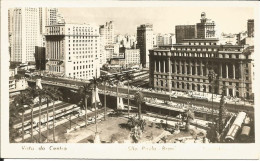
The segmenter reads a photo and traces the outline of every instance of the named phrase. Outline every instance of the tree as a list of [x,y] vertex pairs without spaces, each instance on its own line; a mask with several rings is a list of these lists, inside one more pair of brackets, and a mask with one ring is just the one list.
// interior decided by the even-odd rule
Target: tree
[[186,123],[186,130],[189,131],[190,129],[190,120],[193,120],[195,117],[193,112],[189,109],[184,113],[184,119]]
[[92,90],[92,98],[94,94],[95,103],[94,101],[95,116],[95,120],[96,132],[95,137],[100,137],[96,135],[98,135],[97,128],[97,102],[96,97],[97,87],[100,83],[100,79],[99,79],[95,77],[92,77],[94,78],[90,80],[90,87]]
[[22,115],[22,142],[24,142],[24,113],[26,109],[25,110],[26,105],[28,107],[32,105],[33,103],[33,99],[31,95],[26,91],[24,92],[23,92],[19,95],[17,95],[14,99],[14,103],[16,106],[17,108],[18,106],[18,113],[21,113]]
[[[79,104],[81,104],[81,108],[84,109],[85,109],[85,127],[87,127],[87,106],[88,108],[87,103],[87,101],[89,97],[90,89],[90,85],[88,84],[84,84],[86,85],[81,86],[78,91],[79,94],[81,98],[81,101],[79,102],[83,102]],[[84,101],[84,106],[83,104]]]
[[41,114],[42,100],[43,99],[45,95],[45,91],[39,88],[36,88],[32,90],[34,91],[33,94],[34,98],[35,96],[38,97],[39,103],[39,120],[38,124],[39,128],[39,141],[41,144],[42,139],[41,138],[42,133],[41,135],[41,124],[42,126],[41,118],[42,112]]
[[104,120],[106,120],[106,115],[107,111],[106,106],[106,84],[110,82],[110,77],[108,75],[104,75],[100,77],[101,83],[105,84],[104,85]]
[[55,115],[56,115],[55,112],[55,101],[60,100],[62,100],[62,94],[58,88],[53,87],[51,88],[50,89],[50,97],[53,103],[53,142],[55,142],[55,118],[56,120]]
[[223,86],[222,94],[220,102],[219,111],[219,127],[218,131],[220,135],[222,135],[223,127],[223,121],[226,117],[227,109],[225,107],[225,97],[224,99],[225,91],[225,86]]
[[138,117],[140,121],[141,118],[141,105],[144,101],[144,97],[142,92],[138,92],[136,93],[135,94],[134,99],[138,106]]
[[130,98],[129,97],[130,97],[129,88],[130,86],[129,85],[130,79],[132,81],[134,77],[133,76],[133,75],[128,72],[126,75],[126,78],[128,82],[127,81],[128,84],[128,117],[130,117],[130,109],[129,102]]
[[13,127],[15,122],[17,119],[19,114],[18,113],[18,108],[14,102],[12,102],[9,107],[9,140],[10,142],[14,142],[16,137],[19,135],[17,129],[16,129]]
[[52,92],[50,87],[45,87],[47,88],[43,88],[44,95],[42,96],[46,99],[47,107],[46,111],[47,115],[46,113],[47,121],[47,143],[49,140],[49,102],[52,98],[51,95],[52,97],[52,93],[50,92]]

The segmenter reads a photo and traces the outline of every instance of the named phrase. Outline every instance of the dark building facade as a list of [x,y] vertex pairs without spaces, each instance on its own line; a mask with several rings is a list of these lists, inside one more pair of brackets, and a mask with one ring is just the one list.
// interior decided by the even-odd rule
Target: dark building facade
[[254,20],[253,19],[249,19],[247,22],[247,27],[248,37],[254,37]]
[[[224,85],[226,89],[226,95],[241,97],[246,97],[248,98],[252,96],[252,77],[251,79],[252,66],[251,61],[252,61],[250,52],[244,52],[242,46],[234,45],[217,45],[218,41],[217,39],[190,39],[185,41],[185,43],[171,46],[162,46],[156,49],[150,50],[150,86],[158,90],[173,91],[191,91],[189,90],[204,92],[211,92],[214,87],[213,93],[221,94]],[[208,79],[209,70],[211,70],[212,68],[217,75],[216,84],[211,84]]]
[[149,67],[149,50],[153,48],[153,25],[151,24],[144,24],[137,27],[137,49],[140,49],[140,62],[142,65],[142,66],[146,68]]
[[45,65],[46,67],[46,61],[45,57],[46,59],[45,47],[43,47],[35,46],[35,56],[36,70],[44,70],[46,69]]
[[181,43],[185,42],[182,40],[187,39],[192,39],[196,37],[196,26],[194,25],[179,25],[175,26],[176,39],[176,43]]

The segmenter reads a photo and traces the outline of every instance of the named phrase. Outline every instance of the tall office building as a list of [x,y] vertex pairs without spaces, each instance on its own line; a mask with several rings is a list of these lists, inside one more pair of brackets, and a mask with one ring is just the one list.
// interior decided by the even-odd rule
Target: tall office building
[[58,20],[57,19],[58,9],[56,8],[39,8],[39,18],[40,36],[39,40],[40,38],[39,46],[41,47],[45,47],[45,35],[44,37],[45,31],[45,26],[53,25],[57,23]]
[[107,62],[106,49],[106,47],[112,45],[114,42],[114,26],[113,21],[109,21],[108,23],[107,21],[105,25],[101,25],[99,26],[100,40],[100,50],[99,54],[100,60],[100,64],[101,66]]
[[144,24],[137,27],[137,48],[140,49],[140,59],[142,66],[148,68],[149,66],[149,50],[153,48],[153,25],[151,24]]
[[57,24],[49,26],[46,26],[46,70],[52,73],[59,75],[65,75],[66,77],[70,77],[84,79],[90,79],[94,77],[99,77],[100,73],[99,61],[100,43],[99,30],[98,26],[91,25],[85,24]]
[[197,34],[196,38],[200,39],[211,38],[216,38],[216,31],[215,26],[216,26],[215,22],[207,18],[206,19],[206,14],[207,13],[203,12],[201,14],[201,22],[196,25]]
[[247,27],[248,37],[254,37],[254,20],[253,19],[249,19],[247,22]]
[[39,43],[39,37],[40,33],[39,26],[39,9],[37,8],[15,8],[13,11],[13,23],[12,32],[11,61],[16,62],[20,62],[24,63],[26,62],[35,61],[34,55],[35,51],[35,45],[36,47]]
[[194,25],[179,25],[175,26],[176,42],[177,43],[181,43],[185,42],[182,40],[187,39],[191,39],[196,38],[196,26]]
[[105,25],[101,25],[99,31],[100,29],[100,36],[104,38],[104,46],[106,46],[114,43],[114,26],[113,21],[109,21],[108,23],[107,21]]

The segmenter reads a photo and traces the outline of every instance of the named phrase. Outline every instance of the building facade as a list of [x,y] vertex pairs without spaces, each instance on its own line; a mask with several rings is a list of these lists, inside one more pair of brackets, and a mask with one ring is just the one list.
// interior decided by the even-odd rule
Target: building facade
[[60,75],[65,75],[65,77],[68,77],[84,79],[90,79],[94,77],[99,77],[100,73],[99,62],[99,58],[100,44],[99,29],[97,26],[85,24],[57,24],[50,26],[46,26],[46,70],[52,73]]
[[216,31],[215,26],[216,26],[215,22],[207,18],[206,17],[206,13],[204,12],[201,13],[201,17],[200,21],[202,22],[196,24],[196,32],[197,30],[196,38],[200,39],[211,38],[216,38]]
[[[252,67],[252,60],[250,52],[244,52],[242,46],[234,45],[217,45],[218,41],[217,39],[188,39],[182,44],[170,46],[164,46],[150,51],[150,86],[158,90],[173,91],[191,91],[189,90],[204,92],[213,92],[220,95],[224,86],[226,90],[226,95],[251,98],[252,94],[252,79],[251,75]],[[209,72],[212,68],[217,75],[217,83],[213,85],[209,82],[208,77]]]
[[178,25],[176,26],[175,26],[176,42],[177,43],[183,43],[183,40],[186,39],[192,39],[196,37],[196,26],[194,25]]
[[137,49],[140,49],[140,59],[142,66],[148,68],[149,66],[149,50],[153,48],[153,25],[151,24],[144,24],[137,27]]
[[254,20],[253,19],[249,19],[247,22],[247,27],[248,37],[254,37]]
[[104,46],[106,46],[114,43],[114,25],[113,21],[109,21],[108,23],[107,21],[105,25],[101,25],[99,29],[100,34],[101,35],[99,36],[104,38]]
[[35,50],[35,46],[38,46],[39,42],[40,33],[39,22],[39,9],[37,8],[14,8],[13,11],[12,39],[11,50],[11,61],[16,62],[20,62],[24,63],[26,62],[35,61],[34,56]]
[[46,56],[45,47],[43,47],[35,46],[35,62],[36,66],[35,69],[38,70],[45,70],[46,68]]

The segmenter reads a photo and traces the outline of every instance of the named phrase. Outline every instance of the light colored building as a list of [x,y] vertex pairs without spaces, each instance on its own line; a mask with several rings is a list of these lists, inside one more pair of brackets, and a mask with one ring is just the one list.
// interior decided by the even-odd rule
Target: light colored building
[[34,56],[35,50],[35,46],[38,46],[40,42],[39,39],[40,35],[39,20],[39,9],[37,8],[15,8],[13,11],[13,25],[12,32],[11,57],[11,61],[16,62],[20,62],[24,63],[26,62],[35,61]]
[[118,55],[119,53],[119,44],[115,43],[117,44],[111,44],[105,47],[105,50],[106,60],[108,60],[108,61],[114,57],[114,55]]
[[137,49],[140,49],[140,59],[142,66],[148,68],[149,66],[149,50],[153,48],[153,25],[151,24],[144,24],[137,27]]
[[120,65],[121,67],[128,68],[136,65],[140,65],[140,50],[138,49],[133,49],[122,47],[121,49],[120,47],[120,52],[119,54],[114,56],[111,60],[111,64],[114,65]]
[[201,14],[201,20],[200,18],[201,22],[199,23],[197,23],[196,27],[197,33],[196,38],[200,39],[211,38],[216,38],[216,30],[215,26],[216,26],[215,22],[207,18],[206,19],[206,14],[207,13],[203,12]]
[[91,25],[87,24],[57,24],[50,26],[46,26],[46,70],[52,73],[60,75],[65,75],[65,77],[70,77],[84,79],[90,79],[93,77],[99,77],[100,73],[100,62],[99,58],[100,46],[100,41],[99,30],[98,26]]
[[237,45],[238,44],[237,41],[237,35],[235,34],[226,34],[222,33],[219,40],[219,44],[226,45],[226,44],[233,45]]
[[109,21],[108,23],[107,21],[105,25],[101,25],[99,29],[100,35],[102,37],[104,37],[104,46],[106,46],[114,43],[114,26],[113,21]]
[[126,67],[130,67],[136,65],[140,65],[140,50],[138,49],[129,49],[125,48],[123,51],[123,52],[125,56],[125,63]]

